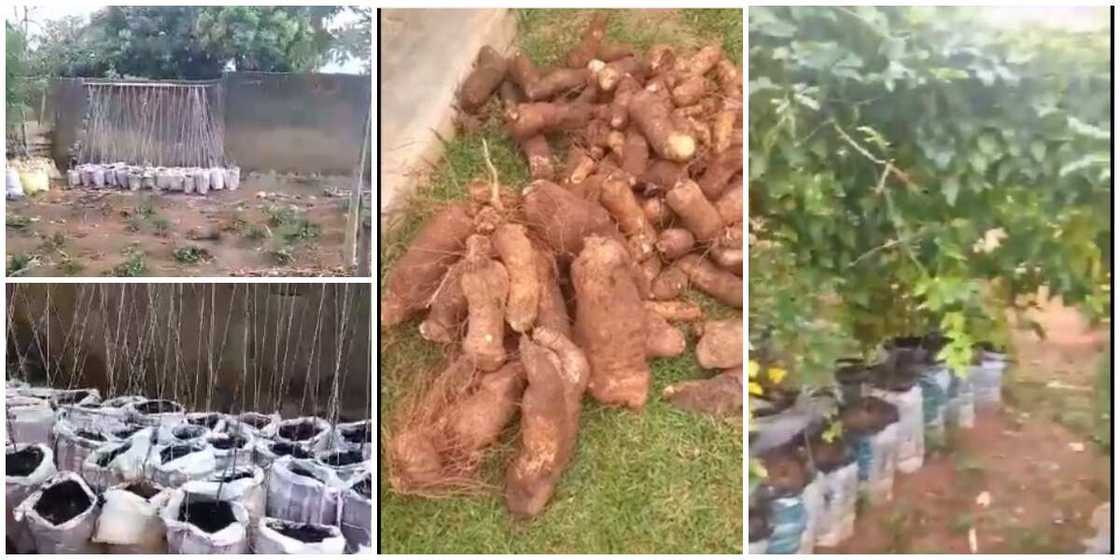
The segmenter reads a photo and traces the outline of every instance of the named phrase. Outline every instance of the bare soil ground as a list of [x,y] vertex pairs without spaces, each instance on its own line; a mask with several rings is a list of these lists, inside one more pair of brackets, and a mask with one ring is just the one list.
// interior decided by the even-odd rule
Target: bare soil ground
[[330,276],[348,275],[342,267],[350,178],[308,178],[253,174],[243,178],[239,191],[214,191],[205,196],[108,189],[68,188],[54,181],[51,190],[35,197],[7,202],[7,263],[9,275],[48,276],[249,276],[253,275]]
[[[1030,331],[1017,331],[1012,342],[1016,362],[1005,381],[1003,410],[978,414],[975,429],[955,433],[946,451],[927,457],[925,467],[911,475],[896,475],[893,503],[863,510],[858,517],[855,536],[836,549],[818,549],[818,552],[858,553],[1083,553],[1082,540],[1096,533],[1089,524],[1093,510],[1111,498],[1109,444],[1095,439],[1093,409],[1095,375],[1108,340],[1108,328],[1091,328],[1077,311],[1053,301],[1031,316],[1042,324],[1049,336],[1043,341]],[[991,498],[988,506],[976,503],[984,491]],[[971,550],[969,533],[975,529],[976,550]]]

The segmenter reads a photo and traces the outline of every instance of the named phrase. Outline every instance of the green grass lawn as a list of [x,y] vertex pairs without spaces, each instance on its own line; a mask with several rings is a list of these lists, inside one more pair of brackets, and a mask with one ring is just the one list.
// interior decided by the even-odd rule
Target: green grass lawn
[[[516,428],[512,425],[482,470],[482,479],[494,488],[485,495],[434,500],[393,494],[384,471],[387,459],[382,456],[379,480],[379,540],[382,553],[734,553],[742,551],[743,517],[742,426],[675,411],[658,397],[666,385],[682,380],[708,376],[694,362],[691,336],[689,349],[683,357],[652,361],[653,385],[649,402],[642,413],[605,408],[585,398],[577,453],[544,513],[531,522],[519,522],[508,516],[501,494],[503,470],[512,453]],[[391,222],[382,240],[382,279],[422,223],[442,201],[465,199],[464,185],[473,178],[487,176],[481,148],[484,138],[502,183],[517,188],[527,182],[527,168],[515,145],[505,137],[496,123],[490,122],[477,132],[447,140],[445,156],[403,213]],[[612,10],[608,36],[643,48],[658,42],[669,42],[689,49],[719,41],[733,57],[742,60],[742,18],[740,10],[690,10],[635,12]],[[379,406],[382,420],[388,422],[400,397],[411,388],[419,373],[442,365],[444,349],[419,337],[416,320],[381,333]],[[521,47],[541,65],[567,52],[585,28],[590,12],[566,10],[525,10],[518,13]],[[689,294],[714,318],[737,313],[698,294]]]

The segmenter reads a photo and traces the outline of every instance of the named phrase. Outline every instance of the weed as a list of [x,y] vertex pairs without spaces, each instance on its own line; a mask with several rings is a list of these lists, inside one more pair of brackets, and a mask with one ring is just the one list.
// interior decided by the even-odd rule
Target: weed
[[114,276],[123,277],[136,277],[145,275],[147,268],[144,253],[135,246],[130,246],[124,252],[126,259],[111,270]]
[[212,256],[206,249],[195,246],[186,246],[174,250],[173,255],[176,261],[182,264],[196,264],[200,262],[212,260]]
[[57,231],[44,239],[39,250],[46,253],[51,253],[56,251],[60,251],[66,242],[66,238],[62,231]]
[[7,265],[7,276],[20,276],[26,273],[32,266],[38,262],[36,257],[32,255],[20,254],[14,254],[9,257]]
[[294,222],[298,217],[298,212],[295,208],[288,206],[269,206],[264,210],[268,217],[268,225],[272,227],[279,227]]
[[125,228],[127,232],[134,233],[141,231],[144,225],[144,219],[138,214],[132,214],[127,219]]
[[271,236],[270,231],[267,227],[256,224],[252,224],[245,229],[243,233],[245,237],[251,240],[260,240],[265,239]]
[[10,213],[6,215],[6,225],[8,229],[21,230],[28,228],[32,223],[32,219],[26,216],[18,215]]
[[975,524],[974,516],[970,513],[966,512],[958,515],[953,518],[950,523],[950,530],[955,534],[961,535],[966,534]]
[[136,213],[138,215],[143,219],[149,219],[153,217],[157,214],[157,210],[154,197],[150,195],[145,197],[137,208]]
[[312,240],[318,238],[320,232],[321,226],[302,218],[299,218],[282,229],[280,234],[283,239],[290,243],[295,243]]
[[60,262],[59,267],[62,273],[67,276],[75,276],[84,269],[84,264],[77,260],[67,256]]
[[294,257],[289,247],[285,246],[281,246],[271,251],[270,255],[276,264],[283,266],[289,265],[294,261]]
[[155,235],[162,237],[166,237],[170,232],[171,228],[171,224],[169,220],[162,216],[157,216],[151,219],[151,224],[154,230]]

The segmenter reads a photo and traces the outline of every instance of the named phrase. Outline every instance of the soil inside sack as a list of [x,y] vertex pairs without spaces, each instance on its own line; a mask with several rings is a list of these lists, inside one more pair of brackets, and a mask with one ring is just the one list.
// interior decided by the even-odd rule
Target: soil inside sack
[[240,421],[249,425],[258,430],[267,426],[272,421],[269,417],[262,415],[252,415],[248,414],[240,417]]
[[160,451],[161,464],[165,464],[200,450],[196,447],[191,445],[174,445],[166,448]]
[[105,441],[105,438],[102,434],[85,430],[78,430],[76,433],[77,436],[84,439],[95,441]]
[[227,483],[232,482],[236,480],[247,478],[251,478],[254,474],[250,471],[240,471],[230,474],[226,475],[216,479],[217,482]]
[[92,504],[90,497],[78,482],[71,480],[67,480],[46,489],[34,507],[35,511],[47,521],[56,526],[64,523],[86,511]]
[[344,466],[359,463],[364,460],[362,454],[357,451],[349,451],[345,452],[338,452],[332,453],[323,457],[322,461],[327,464],[333,466]]
[[841,419],[845,429],[860,435],[876,433],[892,423],[898,421],[898,409],[884,400],[873,397],[866,397],[859,402],[844,408],[841,412]]
[[56,394],[55,399],[58,404],[72,404],[81,401],[91,394],[87,391],[76,391],[72,392],[68,392],[59,394]]
[[318,434],[319,430],[315,423],[307,421],[297,423],[289,424],[280,427],[278,431],[279,436],[292,441],[305,441],[310,439]]
[[118,456],[128,451],[131,447],[131,443],[126,443],[105,454],[98,458],[96,462],[99,467],[108,467],[111,462]]
[[837,436],[830,442],[824,441],[819,433],[818,435],[810,439],[809,446],[811,455],[816,466],[819,471],[827,473],[851,463],[853,459],[846,441],[842,436]]
[[126,428],[118,431],[113,432],[114,436],[121,439],[125,439],[130,437],[139,431],[141,428],[137,426],[137,427]]
[[144,482],[135,482],[123,488],[125,490],[134,494],[146,500],[158,494],[160,490],[151,484]]
[[219,414],[206,415],[206,416],[190,418],[188,420],[189,423],[196,426],[204,426],[208,428],[213,429],[221,419]]
[[301,459],[311,458],[311,455],[307,451],[300,447],[295,445],[284,443],[276,443],[270,446],[270,451],[278,457],[285,456],[290,456]]
[[353,485],[352,489],[359,494],[367,499],[371,499],[371,478],[367,476]]
[[183,440],[190,440],[200,437],[206,433],[206,429],[201,426],[195,425],[188,425],[184,426],[178,426],[172,430],[172,434],[176,439]]
[[231,436],[211,439],[210,443],[215,449],[227,450],[235,448],[241,449],[245,446],[247,442],[244,438],[232,434]]
[[331,536],[331,532],[324,528],[312,525],[302,524],[286,523],[279,521],[270,521],[266,523],[272,529],[287,537],[306,543],[315,543],[320,542]]
[[165,400],[151,400],[136,405],[135,409],[139,412],[146,414],[161,414],[181,411],[181,407],[177,404],[171,401]]
[[27,476],[34,472],[44,458],[43,452],[38,447],[26,447],[24,449],[6,454],[6,476],[19,477]]
[[319,480],[316,476],[307,470],[297,465],[294,465],[289,468],[290,472],[299,476],[310,478],[314,480]]
[[767,473],[767,483],[774,489],[776,496],[794,496],[800,493],[805,486],[810,482],[809,472],[804,463],[790,450],[786,448],[779,448],[768,453],[761,458]]
[[769,523],[764,512],[764,508],[753,506],[748,511],[749,533],[751,543],[768,538],[772,532],[772,528]]
[[351,443],[359,443],[368,442],[370,437],[370,423],[366,423],[360,426],[347,429],[345,429],[342,434],[344,440]]
[[188,497],[180,507],[179,520],[196,526],[203,531],[211,534],[220,531],[236,521],[232,508],[228,502],[219,502]]

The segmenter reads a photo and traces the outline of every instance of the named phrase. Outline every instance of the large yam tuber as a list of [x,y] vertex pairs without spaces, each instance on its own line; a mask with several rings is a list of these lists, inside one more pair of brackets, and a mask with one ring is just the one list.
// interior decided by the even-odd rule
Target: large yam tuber
[[645,172],[639,176],[639,182],[643,183],[657,190],[664,191],[668,191],[682,179],[687,178],[687,170],[682,164],[660,159],[655,159],[648,167]]
[[541,101],[555,97],[565,92],[589,85],[593,74],[587,69],[557,68],[530,83],[522,86],[527,97],[532,101]]
[[669,321],[695,321],[703,318],[703,311],[695,304],[689,302],[677,301],[645,301],[644,305],[646,309],[660,316]]
[[598,203],[581,198],[577,195],[553,183],[545,181],[535,181],[528,188],[523,200],[523,207],[526,223],[533,230],[560,256],[577,254],[582,250],[585,236],[594,235],[620,237],[618,231],[608,212]]
[[648,144],[645,138],[640,132],[632,128],[626,131],[624,143],[622,150],[621,165],[622,170],[632,177],[636,178],[642,174],[648,168],[649,156],[649,149]]
[[505,330],[505,312],[509,287],[509,277],[504,265],[490,258],[493,250],[490,240],[480,234],[469,237],[465,268],[460,283],[468,304],[468,329],[463,341],[464,355],[482,371],[495,371],[505,362],[506,354],[503,343]]
[[606,14],[599,13],[594,15],[587,29],[584,33],[579,43],[567,55],[565,59],[567,66],[571,68],[583,68],[596,57],[606,32]]
[[644,352],[645,323],[633,319],[643,316],[642,303],[629,266],[626,250],[618,241],[592,235],[585,240],[583,250],[572,266],[572,279],[575,291],[576,308],[575,335],[577,343],[586,350],[592,371],[589,391],[595,399],[605,404],[641,408],[646,401],[650,379],[650,375]]
[[460,450],[469,454],[476,453],[495,442],[505,427],[512,419],[517,412],[520,399],[525,387],[525,375],[523,365],[518,361],[510,361],[497,371],[481,376],[474,391],[464,399],[454,404],[448,411],[447,431],[452,444]]
[[634,76],[626,75],[620,79],[618,84],[615,88],[614,95],[609,108],[609,125],[615,129],[621,129],[626,127],[629,122],[629,104],[634,94],[642,89],[640,84]]
[[725,369],[742,365],[744,348],[742,318],[711,320],[704,323],[702,334],[696,346],[696,353],[697,361],[702,368],[709,369]]
[[635,51],[633,47],[627,44],[604,41],[601,44],[595,58],[607,63],[631,56],[635,56]]
[[666,202],[669,206],[680,219],[686,229],[693,233],[697,241],[704,243],[714,240],[722,232],[723,224],[722,217],[711,203],[704,195],[699,186],[693,181],[686,179],[677,183],[666,195]]
[[722,58],[722,50],[720,46],[716,45],[710,45],[702,48],[689,59],[682,70],[689,76],[701,76],[705,74],[715,67]]
[[597,164],[595,160],[588,155],[586,151],[582,148],[573,144],[569,149],[565,164],[561,182],[565,184],[577,184],[582,182],[594,172]]
[[600,201],[619,225],[621,232],[632,240],[632,245],[637,252],[633,255],[636,260],[642,260],[651,253],[657,236],[656,231],[648,221],[633,192],[625,181],[613,175],[604,181]]
[[738,181],[732,181],[731,187],[724,191],[716,201],[715,206],[725,225],[730,226],[743,222],[743,183],[741,179]]
[[585,126],[592,119],[593,111],[591,104],[581,103],[526,103],[519,105],[511,111],[507,111],[507,128],[516,141],[522,141],[539,134],[546,133],[559,129],[573,129]]
[[696,140],[691,135],[675,126],[671,117],[671,106],[667,100],[648,90],[635,92],[629,103],[629,117],[641,130],[650,146],[660,157],[668,160],[682,162],[687,161],[696,153]]
[[474,231],[474,222],[468,211],[466,204],[453,204],[439,212],[429,220],[409,246],[405,253],[395,264],[386,282],[386,293],[381,303],[381,323],[383,327],[391,327],[399,324],[426,307],[448,269],[462,253],[465,241]]
[[506,473],[505,484],[505,501],[510,512],[518,517],[529,518],[536,516],[542,511],[554,492],[556,485],[575,452],[579,426],[580,400],[586,380],[586,361],[581,365],[572,352],[579,353],[579,349],[570,343],[556,342],[561,336],[553,333],[554,339],[545,339],[564,349],[565,357],[526,336],[521,337],[519,351],[525,367],[528,384],[522,399],[520,439],[517,452]]
[[712,261],[721,268],[737,276],[742,277],[743,251],[741,247],[728,247],[720,245],[715,245],[710,250],[708,254]]
[[418,328],[422,337],[428,341],[440,343],[451,343],[457,339],[462,324],[467,314],[467,301],[460,284],[461,276],[466,266],[461,260],[448,270],[437,291],[432,298],[427,317]]
[[571,338],[571,322],[563,292],[560,287],[557,267],[554,257],[537,247],[535,251],[535,261],[537,273],[541,288],[537,318],[537,330],[546,329],[559,333],[566,337]]
[[612,91],[619,85],[625,75],[629,75],[639,80],[643,79],[647,69],[646,65],[641,59],[632,56],[619,59],[609,63],[598,72],[597,79],[600,90],[605,91]]
[[691,412],[700,413],[722,418],[742,417],[743,399],[742,371],[740,367],[727,370],[712,378],[701,380],[690,380],[671,385],[665,388],[661,396],[673,406]]
[[501,100],[503,110],[508,111],[514,109],[518,104],[526,102],[527,99],[517,84],[510,80],[504,80],[499,88],[499,96]]
[[646,324],[647,334],[645,347],[647,356],[653,358],[675,357],[684,353],[686,346],[686,342],[683,332],[669,324],[667,320],[655,313],[646,310]]
[[671,93],[674,103],[677,107],[684,107],[693,105],[699,102],[706,92],[707,88],[707,81],[701,76],[690,76],[682,81],[673,88]]
[[742,308],[742,278],[721,269],[706,258],[698,255],[687,255],[676,262],[688,274],[691,285],[724,304],[738,308]]
[[656,227],[662,227],[671,221],[672,217],[671,212],[661,197],[653,196],[640,201],[647,220]]
[[474,68],[462,84],[459,97],[461,108],[468,112],[473,112],[485,104],[492,94],[501,84],[505,78],[508,64],[506,59],[490,46],[484,46],[479,53]]
[[696,240],[693,234],[689,230],[681,228],[669,228],[664,230],[659,234],[656,246],[657,250],[669,261],[673,261],[690,252],[696,246]]
[[537,316],[541,288],[537,270],[535,251],[526,234],[526,229],[523,225],[506,223],[498,227],[492,237],[493,245],[508,274],[509,282],[509,294],[505,309],[506,319],[513,330],[520,333],[528,332],[534,324]]
[[440,454],[435,444],[435,434],[426,426],[414,426],[396,434],[391,440],[389,452],[391,467],[390,483],[394,490],[400,493],[420,491],[437,486],[443,481],[443,468]]
[[554,167],[551,148],[546,138],[543,134],[538,134],[520,142],[520,146],[527,159],[531,178],[536,179],[553,180],[555,176],[555,169]]
[[709,165],[697,183],[705,197],[710,200],[715,200],[728,188],[730,180],[741,172],[743,168],[743,155],[741,150],[727,150],[721,154],[713,161]]

